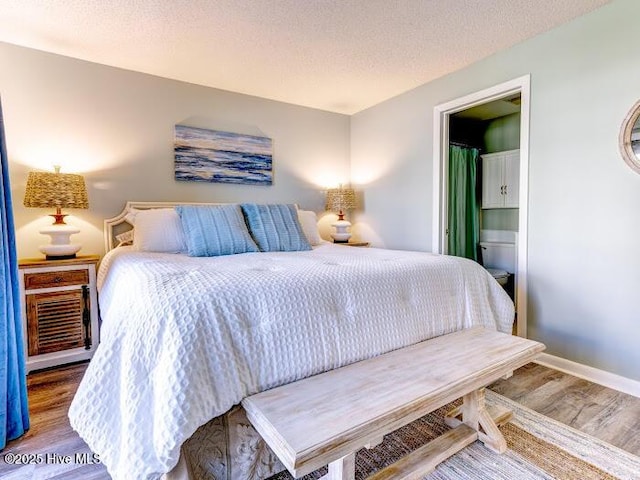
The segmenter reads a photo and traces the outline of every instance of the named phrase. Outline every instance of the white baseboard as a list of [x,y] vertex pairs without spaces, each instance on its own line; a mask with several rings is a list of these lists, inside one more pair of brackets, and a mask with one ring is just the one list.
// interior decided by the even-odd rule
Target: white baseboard
[[640,381],[633,380],[616,374],[575,362],[563,358],[548,354],[542,353],[535,362],[539,364],[610,388],[638,397],[640,397]]

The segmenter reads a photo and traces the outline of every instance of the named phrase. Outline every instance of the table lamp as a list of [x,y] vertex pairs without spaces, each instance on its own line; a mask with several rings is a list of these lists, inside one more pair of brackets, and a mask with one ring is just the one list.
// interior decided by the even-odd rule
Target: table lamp
[[326,210],[338,213],[338,220],[331,225],[337,230],[331,235],[335,243],[347,243],[351,236],[349,229],[351,223],[344,219],[344,211],[352,209],[356,207],[356,200],[355,191],[351,188],[343,188],[341,184],[339,188],[331,189],[327,190],[326,205]]
[[56,208],[56,213],[50,214],[55,220],[53,224],[40,230],[40,233],[51,237],[50,244],[40,246],[39,250],[46,255],[47,260],[74,258],[77,251],[81,250],[81,245],[70,243],[70,235],[79,233],[80,229],[65,223],[62,208],[78,208],[85,209],[89,208],[86,188],[84,179],[81,175],[60,173],[60,167],[55,165],[55,173],[43,172],[30,172],[28,177],[24,201],[24,207],[47,208]]

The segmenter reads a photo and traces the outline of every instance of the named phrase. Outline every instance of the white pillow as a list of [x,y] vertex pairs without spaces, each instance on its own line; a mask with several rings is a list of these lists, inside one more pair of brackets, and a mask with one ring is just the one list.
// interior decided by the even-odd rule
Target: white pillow
[[160,209],[138,210],[135,214],[135,223],[133,245],[135,250],[153,252],[175,253],[186,252],[186,247],[185,238],[180,218],[174,208],[162,208]]
[[298,210],[298,219],[302,227],[304,233],[307,239],[312,246],[319,245],[322,241],[319,232],[317,224],[317,218],[315,212],[312,211]]
[[127,213],[124,218],[124,220],[130,224],[130,225],[135,226],[135,220],[136,216],[141,210],[133,208],[129,208],[128,212]]

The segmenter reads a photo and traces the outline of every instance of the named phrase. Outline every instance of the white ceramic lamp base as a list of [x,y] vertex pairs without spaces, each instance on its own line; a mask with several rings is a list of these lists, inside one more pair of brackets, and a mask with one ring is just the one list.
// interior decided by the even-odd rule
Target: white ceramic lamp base
[[350,228],[351,224],[348,220],[339,220],[331,225],[337,230],[331,235],[335,243],[347,243],[351,237],[351,233],[347,230]]
[[73,258],[77,252],[81,249],[81,245],[70,243],[70,235],[75,234],[81,231],[77,228],[66,224],[58,225],[53,224],[40,230],[40,233],[51,237],[51,243],[47,245],[43,245],[39,247],[40,252],[46,255],[47,259]]

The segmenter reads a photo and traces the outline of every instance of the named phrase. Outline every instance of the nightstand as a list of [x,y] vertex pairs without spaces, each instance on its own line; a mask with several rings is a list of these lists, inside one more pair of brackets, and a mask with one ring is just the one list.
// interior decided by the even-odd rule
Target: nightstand
[[347,242],[345,243],[333,242],[337,245],[349,246],[354,247],[368,247],[370,246],[370,242]]
[[64,260],[19,259],[19,280],[26,355],[26,372],[91,358],[99,341],[99,331],[96,280],[96,265],[100,259],[98,255],[86,255]]

